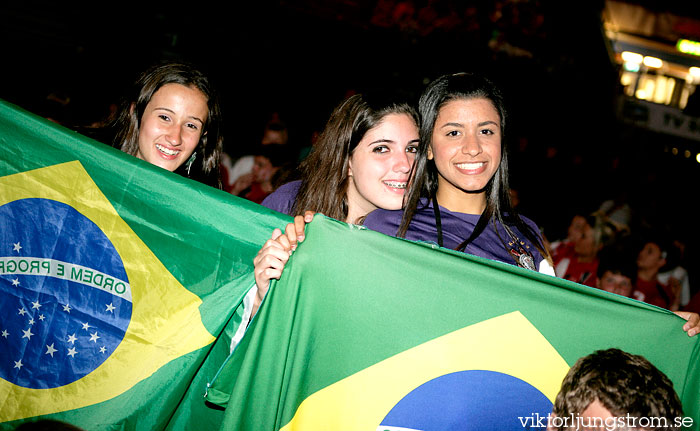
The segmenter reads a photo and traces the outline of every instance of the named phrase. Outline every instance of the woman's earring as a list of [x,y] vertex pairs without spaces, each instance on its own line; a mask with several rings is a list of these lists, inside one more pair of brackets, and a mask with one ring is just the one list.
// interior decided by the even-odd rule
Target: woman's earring
[[192,165],[196,159],[196,151],[192,153],[192,154],[186,163],[186,169],[188,177],[190,176],[190,170]]

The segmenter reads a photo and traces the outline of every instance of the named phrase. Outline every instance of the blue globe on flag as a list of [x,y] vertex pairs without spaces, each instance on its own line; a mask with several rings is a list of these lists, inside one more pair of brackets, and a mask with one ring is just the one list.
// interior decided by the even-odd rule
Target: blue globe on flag
[[107,360],[123,340],[132,315],[131,290],[121,257],[111,242],[95,223],[68,205],[48,199],[32,198],[16,200],[0,206],[0,225],[4,226],[0,236],[0,377],[19,386],[36,389],[56,388],[76,381],[90,373]]
[[409,393],[396,404],[383,420],[377,431],[406,431],[413,430],[432,431],[465,430],[484,431],[489,430],[498,431],[536,429],[546,429],[546,420],[552,409],[552,403],[540,390],[525,381],[503,373],[484,370],[468,370],[443,375],[421,385]]

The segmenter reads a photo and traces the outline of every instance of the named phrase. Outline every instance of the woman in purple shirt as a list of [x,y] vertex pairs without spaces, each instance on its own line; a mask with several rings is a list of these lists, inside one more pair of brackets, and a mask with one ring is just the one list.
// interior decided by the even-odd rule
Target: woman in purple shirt
[[[397,210],[401,208],[418,144],[418,115],[410,104],[398,100],[389,92],[358,94],[349,97],[336,107],[310,154],[300,166],[302,180],[284,185],[261,202],[266,207],[291,215],[319,213],[349,223],[358,223],[370,212],[378,208]],[[252,310],[254,314],[267,291],[270,278],[279,278],[295,241],[294,224],[289,224],[284,236],[278,228],[263,246],[254,260],[257,291]],[[303,218],[299,216],[295,218],[303,233]]]
[[506,117],[503,98],[498,88],[486,78],[474,74],[460,73],[440,77],[427,86],[420,99],[421,139],[411,184],[403,211],[376,210],[367,216],[364,225],[371,229],[408,239],[434,242],[444,247],[554,275],[548,253],[544,247],[536,225],[531,221],[518,216],[510,204],[507,155],[503,148],[503,136]]

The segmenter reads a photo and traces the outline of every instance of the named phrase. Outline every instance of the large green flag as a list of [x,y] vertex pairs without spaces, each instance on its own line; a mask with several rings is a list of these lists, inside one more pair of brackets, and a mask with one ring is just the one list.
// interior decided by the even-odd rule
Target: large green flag
[[696,423],[700,418],[699,339],[683,332],[683,319],[663,309],[609,293],[506,264],[394,238],[318,216],[307,227],[306,239],[291,257],[279,282],[274,283],[244,338],[212,384],[207,399],[226,407],[222,430],[507,430],[542,429],[565,374],[576,360],[596,350],[613,347],[644,356],[670,377],[683,403],[686,416]]
[[197,429],[189,423],[216,424],[218,411],[206,408],[202,395],[221,360],[206,359],[212,355],[227,356],[230,339],[242,320],[242,299],[253,284],[252,259],[273,228],[283,226],[289,219],[260,206],[145,163],[133,157],[40,118],[0,100],[0,429],[11,429],[22,422],[43,418],[62,420],[90,430],[120,430]]

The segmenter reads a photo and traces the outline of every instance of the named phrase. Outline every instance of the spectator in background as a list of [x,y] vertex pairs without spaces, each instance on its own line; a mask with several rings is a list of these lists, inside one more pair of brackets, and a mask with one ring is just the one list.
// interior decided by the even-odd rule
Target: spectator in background
[[633,188],[633,184],[628,184],[628,180],[617,180],[621,183],[614,186],[610,185],[615,189],[613,197],[602,202],[594,214],[600,217],[606,222],[610,223],[616,229],[618,236],[627,235],[631,233],[631,229],[634,212],[629,203],[629,190]]
[[556,259],[557,254],[561,258],[565,256],[572,256],[573,254],[575,242],[582,236],[584,228],[587,223],[586,218],[582,213],[577,212],[573,216],[567,229],[567,235],[565,238],[553,241],[549,244],[553,259]]
[[688,273],[685,267],[684,260],[685,249],[686,247],[685,242],[677,238],[670,244],[666,259],[666,265],[662,267],[657,277],[662,284],[668,286],[677,283],[680,285],[680,294],[679,303],[681,307],[685,306],[690,302],[691,292]]
[[[609,429],[630,430],[642,429],[638,426],[640,418],[664,418],[669,426],[661,429],[675,429],[676,419],[683,416],[682,405],[670,379],[643,356],[631,354],[615,348],[599,350],[578,360],[571,368],[563,380],[561,388],[556,398],[547,430]],[[620,419],[631,422],[619,424]]]
[[592,287],[597,287],[597,277],[599,261],[599,253],[604,246],[610,244],[614,238],[615,228],[594,216],[590,216],[585,219],[580,235],[574,239],[572,249],[555,251],[553,258],[555,274],[559,277]]
[[634,259],[630,258],[625,252],[616,248],[608,247],[601,251],[599,261],[597,272],[597,287],[602,290],[612,293],[627,297],[631,297],[637,277],[637,268]]
[[[251,173],[243,176],[236,181],[231,193],[240,196],[257,203],[262,203],[262,201],[278,187],[288,180],[297,179],[293,176],[296,166],[293,154],[285,148],[277,148],[271,145],[261,145],[253,154],[254,162]],[[238,191],[237,187],[246,187]]]
[[633,293],[633,297],[644,302],[675,311],[679,309],[680,297],[680,285],[677,280],[670,278],[670,285],[665,285],[659,280],[658,276],[660,269],[666,265],[666,261],[668,250],[665,240],[655,237],[649,237],[643,244],[637,258],[637,278]]
[[[638,299],[634,294],[638,276],[638,268],[634,256],[627,251],[627,245],[617,243],[611,246],[607,246],[599,253],[599,262],[597,274],[597,287],[608,292],[631,298]],[[682,311],[672,310],[676,315],[693,323],[686,323],[683,328],[690,336],[695,335],[697,332],[693,327],[700,319],[697,313],[700,311],[700,295],[696,295],[697,298],[692,298],[695,302],[691,301]]]
[[[226,154],[222,159],[222,182],[225,190],[233,194],[238,194],[242,190],[246,189],[252,182],[252,172],[255,161],[255,154],[247,154],[234,161]],[[274,115],[272,120],[265,126],[259,146],[271,146],[283,153],[287,152],[287,147],[289,140],[288,130],[286,125],[278,119],[278,115]],[[241,183],[236,184],[240,179]]]

